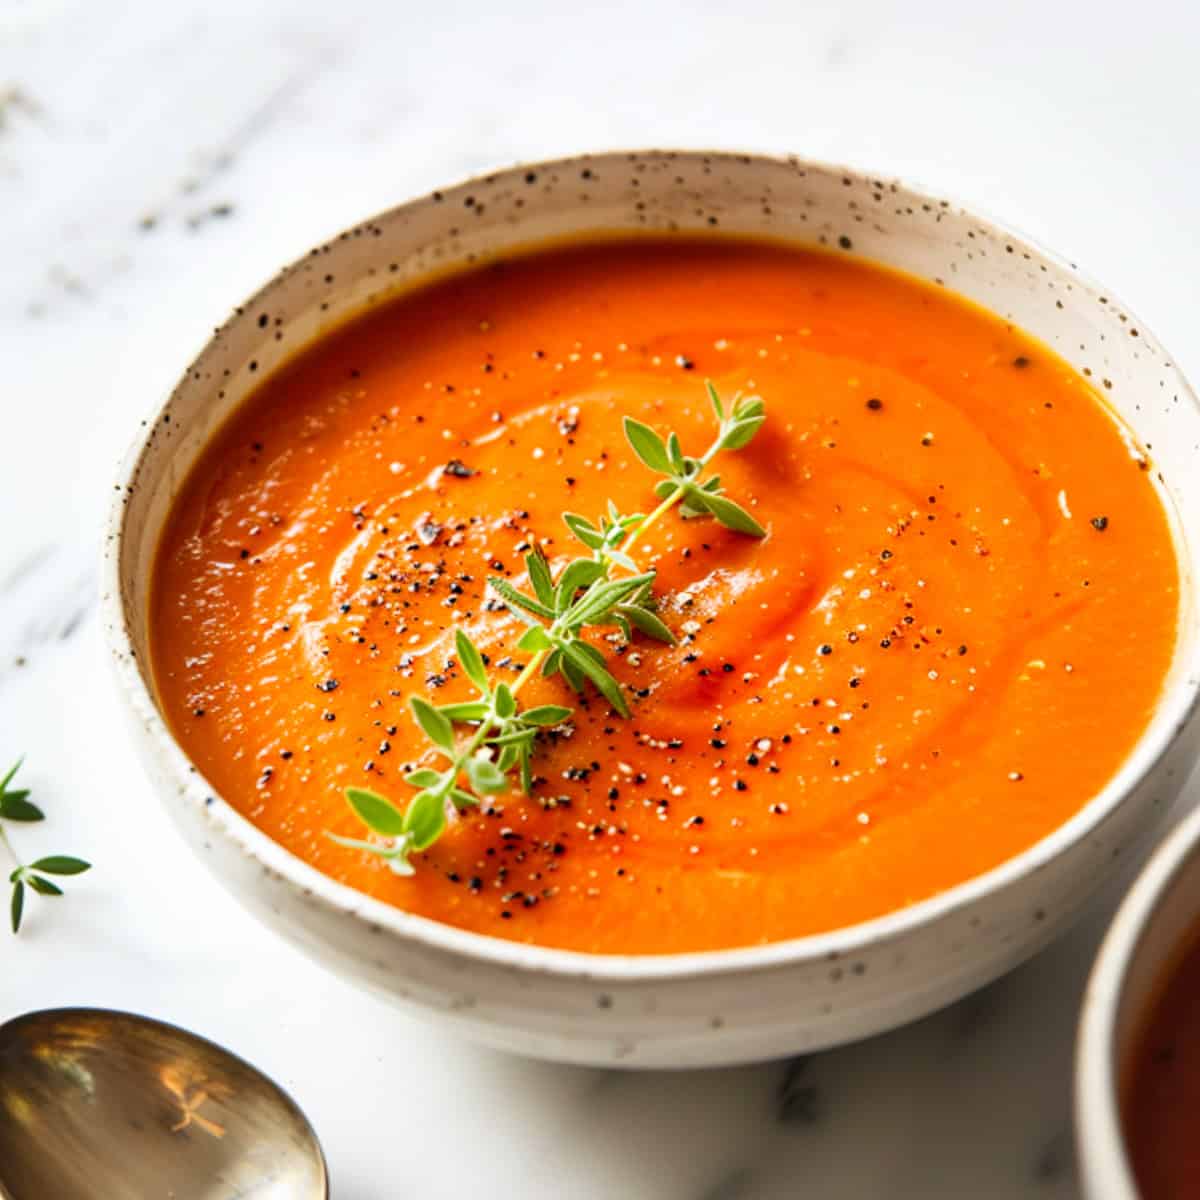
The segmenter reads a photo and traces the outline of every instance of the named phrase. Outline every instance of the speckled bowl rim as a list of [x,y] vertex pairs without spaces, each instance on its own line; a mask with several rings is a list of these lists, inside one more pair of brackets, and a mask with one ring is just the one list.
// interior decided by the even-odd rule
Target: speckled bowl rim
[[1085,1179],[1096,1185],[1084,1193],[1099,1200],[1138,1200],[1139,1194],[1129,1157],[1121,1114],[1121,1064],[1116,1030],[1124,1005],[1134,959],[1165,898],[1179,878],[1194,865],[1200,846],[1200,807],[1191,812],[1155,850],[1124,899],[1102,943],[1086,987],[1076,1041],[1074,1095],[1076,1141]]
[[[1155,715],[1119,771],[1100,792],[1063,825],[1016,856],[933,897],[873,919],[815,935],[739,948],[657,955],[608,955],[531,945],[468,931],[401,910],[333,880],[280,846],[229,805],[191,763],[164,722],[156,699],[140,674],[121,599],[120,577],[126,497],[151,446],[151,434],[194,368],[194,361],[135,439],[117,475],[103,546],[101,614],[121,691],[139,719],[145,721],[157,753],[186,799],[197,805],[218,833],[233,840],[247,856],[332,912],[447,954],[529,973],[618,984],[677,980],[763,970],[839,957],[916,932],[1038,872],[1104,822],[1166,754],[1200,702],[1200,631],[1172,662],[1173,685],[1163,692]],[[438,191],[443,197],[460,194],[503,176],[595,166],[609,160],[663,156],[799,167],[863,182],[883,178],[879,173],[805,157],[731,149],[640,149],[586,153],[539,161],[521,162],[477,173]],[[1154,334],[1110,289],[1102,288],[1074,264],[977,209],[893,177],[890,181],[930,205],[950,205],[1015,247],[1065,271],[1088,297],[1105,297],[1136,322],[1144,344],[1171,360]],[[321,247],[281,269],[215,330],[214,339],[247,313],[269,308],[271,293]],[[1182,596],[1188,596],[1194,568],[1178,538],[1180,518],[1164,495],[1182,564]],[[370,221],[381,221],[432,194],[410,198],[322,243],[331,246]],[[1180,375],[1180,393],[1199,412],[1200,400]]]

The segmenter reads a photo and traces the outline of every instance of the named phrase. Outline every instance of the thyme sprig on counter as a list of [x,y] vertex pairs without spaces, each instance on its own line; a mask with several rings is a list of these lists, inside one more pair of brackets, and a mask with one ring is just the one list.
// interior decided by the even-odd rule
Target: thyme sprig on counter
[[[528,626],[516,645],[531,656],[512,685],[490,682],[482,653],[461,628],[454,637],[461,668],[479,693],[475,700],[436,706],[419,695],[409,699],[413,718],[426,737],[439,767],[418,766],[405,776],[405,783],[418,790],[403,809],[370,789],[346,788],[346,800],[367,829],[385,842],[329,835],[338,844],[379,856],[398,874],[413,874],[410,856],[431,846],[446,829],[448,812],[478,805],[483,797],[508,792],[511,772],[517,770],[522,792],[530,793],[533,783],[531,760],[540,733],[567,722],[574,710],[557,704],[520,709],[516,696],[532,677],[560,674],[579,696],[590,684],[618,714],[629,716],[628,703],[601,650],[583,635],[592,628],[615,628],[628,643],[636,632],[671,645],[677,639],[656,612],[653,570],[641,571],[631,552],[641,536],[677,505],[683,518],[710,516],[736,532],[762,538],[766,532],[748,511],[724,494],[719,475],[705,476],[711,461],[720,453],[746,447],[766,419],[761,398],[735,396],[727,408],[711,381],[705,385],[719,426],[717,436],[700,458],[686,456],[676,432],[664,439],[651,427],[626,416],[624,434],[638,459],[662,477],[654,489],[661,502],[650,514],[622,514],[611,500],[597,524],[575,513],[563,513],[566,526],[591,554],[571,561],[555,576],[541,548],[535,548],[524,557],[530,591],[522,591],[505,578],[491,576],[487,583],[510,611]],[[466,726],[471,734],[461,735],[455,726]]]
[[[63,895],[62,889],[47,876],[70,876],[80,874],[90,869],[90,864],[81,859],[64,855],[54,855],[42,857],[29,864],[22,864],[13,849],[2,823],[0,823],[0,840],[17,865],[8,877],[12,887],[10,902],[10,920],[13,933],[18,933],[21,927],[28,888],[42,896],[55,897]],[[0,781],[0,821],[5,820],[24,823],[34,823],[44,820],[44,812],[29,800],[29,789],[10,787],[23,761],[19,758]]]

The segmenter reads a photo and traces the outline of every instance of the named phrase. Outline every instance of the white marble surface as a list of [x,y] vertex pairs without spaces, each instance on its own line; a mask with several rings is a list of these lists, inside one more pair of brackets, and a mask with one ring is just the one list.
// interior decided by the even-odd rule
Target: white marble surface
[[487,164],[581,149],[666,143],[796,150],[907,176],[1005,217],[1103,277],[1199,375],[1200,245],[1193,226],[1200,176],[1195,137],[1200,9],[1188,4],[910,2],[617,4],[604,6],[274,0],[250,4],[7,0],[0,8],[0,341],[4,453],[0,470],[0,759],[28,752],[27,779],[52,819],[13,835],[22,852],[76,851],[98,864],[64,902],[36,904],[19,941],[0,934],[0,1016],[67,1002],[130,1007],[193,1027],[251,1057],[293,1090],[326,1141],[338,1200],[387,1200],[404,1195],[702,1200],[1073,1197],[1068,1078],[1075,1013],[1084,976],[1111,901],[1099,904],[1086,926],[999,984],[909,1029],[809,1060],[687,1075],[633,1075],[530,1064],[460,1043],[330,978],[246,918],[177,841],[140,774],[115,715],[94,609],[97,532],[115,464],[136,427],[223,313],[284,261],[350,221]]

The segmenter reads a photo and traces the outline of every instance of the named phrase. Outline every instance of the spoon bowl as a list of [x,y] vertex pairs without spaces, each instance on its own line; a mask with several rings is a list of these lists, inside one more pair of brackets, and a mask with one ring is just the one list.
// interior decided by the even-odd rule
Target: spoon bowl
[[195,1200],[328,1200],[327,1172],[320,1145],[304,1114],[285,1092],[249,1064],[219,1046],[171,1025],[124,1013],[90,1009],[61,1009],[27,1014],[0,1026],[0,1196],[7,1200],[141,1200],[151,1196]]

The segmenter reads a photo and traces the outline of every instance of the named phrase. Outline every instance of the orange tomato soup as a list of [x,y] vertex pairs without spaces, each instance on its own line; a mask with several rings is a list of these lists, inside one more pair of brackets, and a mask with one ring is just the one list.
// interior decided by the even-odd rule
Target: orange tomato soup
[[[604,953],[661,953],[749,945],[824,931],[885,914],[954,886],[1025,849],[1073,815],[1116,771],[1150,718],[1177,638],[1178,570],[1165,512],[1141,456],[1087,382],[1044,346],[953,294],[851,258],[718,237],[614,241],[537,250],[442,280],[388,302],[323,337],[263,383],[216,437],[186,481],[164,533],[153,585],[152,642],[157,686],[172,730],[213,787],[267,834],[332,877],[413,913],[503,938]],[[527,656],[514,646],[523,628],[486,591],[489,573],[524,584],[523,553],[539,544],[557,566],[582,552],[561,521],[564,509],[597,518],[611,496],[625,513],[653,507],[655,478],[628,450],[620,421],[631,414],[700,454],[715,433],[703,380],[764,398],[768,420],[750,446],[717,461],[725,488],[769,531],[761,541],[673,512],[638,543],[639,566],[656,568],[661,615],[680,641],[604,647],[633,712],[621,720],[594,694],[578,702],[559,675],[524,688],[521,702],[575,704],[574,730],[539,747],[533,797],[511,793],[459,818],[406,877],[325,835],[364,836],[342,793],[355,784],[407,803],[403,773],[427,747],[407,711],[414,692],[441,704],[473,695],[454,657],[454,629],[467,630],[488,657],[493,677],[514,680]]]
[[1149,1015],[1131,1065],[1125,1094],[1124,1115],[1129,1152],[1142,1200],[1191,1200],[1200,1195],[1200,1141],[1196,1137],[1197,1115],[1200,1110],[1200,938],[1193,934],[1191,945],[1169,976]]

